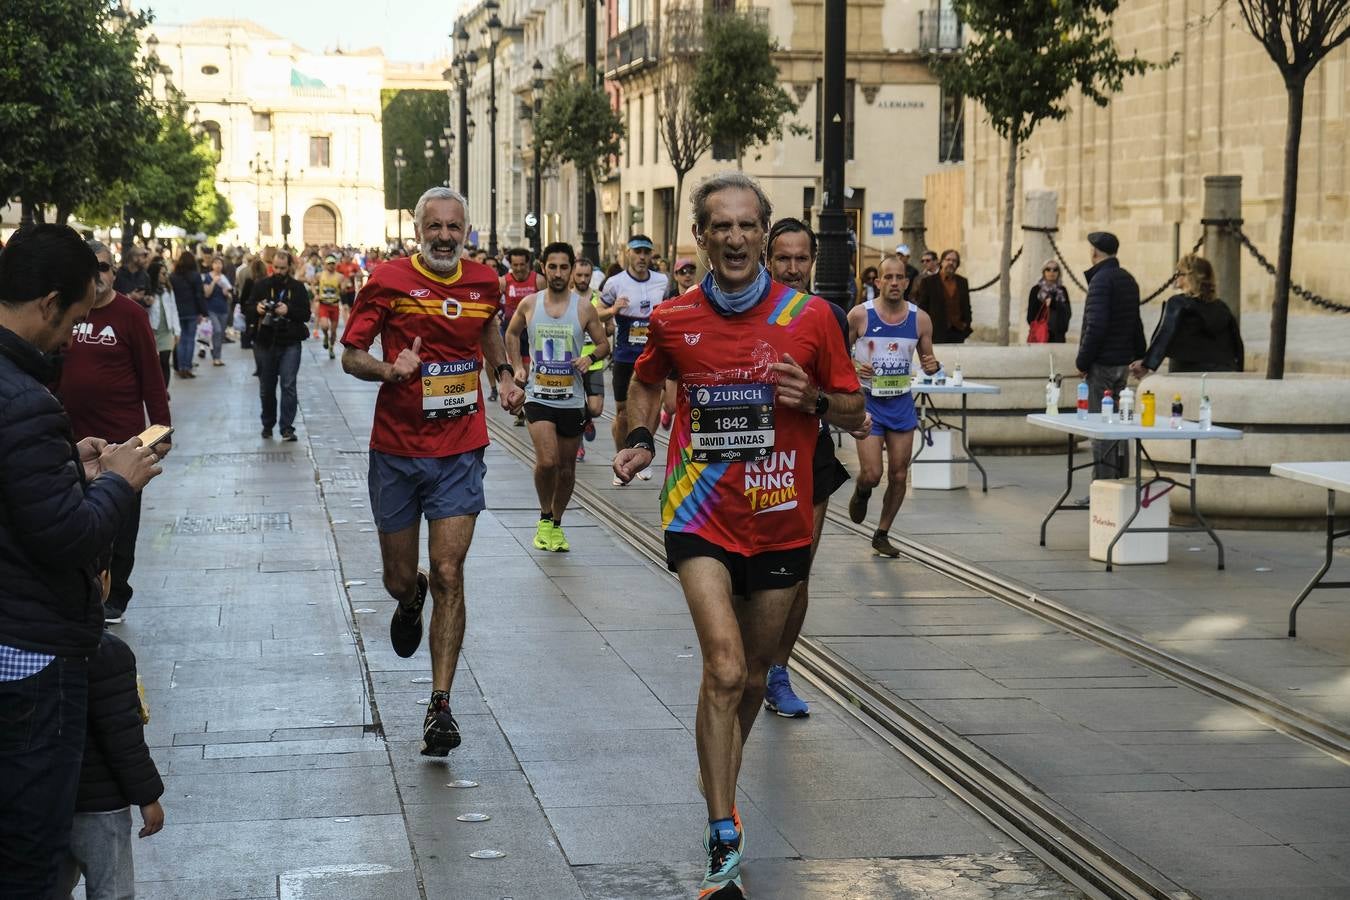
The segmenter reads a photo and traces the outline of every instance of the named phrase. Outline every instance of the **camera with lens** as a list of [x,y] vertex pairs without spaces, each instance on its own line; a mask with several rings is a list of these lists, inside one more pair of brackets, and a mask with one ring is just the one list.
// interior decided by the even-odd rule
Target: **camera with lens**
[[277,299],[268,299],[263,302],[264,314],[260,324],[261,327],[271,327],[275,325],[276,319],[276,315],[275,311],[279,303]]

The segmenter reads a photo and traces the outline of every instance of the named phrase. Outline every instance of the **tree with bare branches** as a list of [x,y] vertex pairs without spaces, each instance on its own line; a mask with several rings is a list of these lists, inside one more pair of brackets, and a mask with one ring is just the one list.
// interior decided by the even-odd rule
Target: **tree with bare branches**
[[693,34],[696,17],[687,15],[669,15],[663,28],[664,64],[658,94],[657,129],[676,177],[674,197],[676,227],[669,236],[666,257],[674,263],[680,227],[679,215],[684,179],[711,145],[711,132],[706,118],[692,103],[694,77],[696,65],[693,49],[696,45],[697,35]]
[[1288,102],[1283,179],[1283,196],[1275,289],[1272,310],[1267,378],[1283,379],[1299,168],[1299,152],[1303,120],[1304,98],[1307,79],[1326,55],[1350,38],[1350,0],[1238,0],[1242,15],[1249,30],[1265,49],[1284,79]]

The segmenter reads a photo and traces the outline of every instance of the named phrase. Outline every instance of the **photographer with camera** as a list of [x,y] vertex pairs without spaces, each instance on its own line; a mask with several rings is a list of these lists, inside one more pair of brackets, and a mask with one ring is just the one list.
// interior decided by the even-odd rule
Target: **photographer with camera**
[[252,340],[259,381],[261,404],[262,437],[270,439],[278,422],[277,389],[279,382],[281,397],[279,422],[283,441],[297,441],[294,424],[298,404],[296,384],[301,357],[301,342],[309,336],[310,300],[305,285],[290,275],[295,258],[289,251],[278,250],[272,258],[272,276],[254,282],[245,308],[246,328]]

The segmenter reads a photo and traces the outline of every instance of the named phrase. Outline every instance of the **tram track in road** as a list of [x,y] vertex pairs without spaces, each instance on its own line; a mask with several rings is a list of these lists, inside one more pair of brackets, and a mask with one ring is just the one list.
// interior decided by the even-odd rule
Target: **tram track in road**
[[[945,789],[1089,897],[1117,900],[1180,900],[1191,895],[1109,843],[984,751],[878,685],[819,642],[803,635],[794,654],[793,667],[849,716],[859,721]],[[625,542],[666,572],[664,542],[654,522],[642,520],[615,504],[603,491],[580,480],[575,485],[574,500]],[[491,412],[487,420],[492,441],[529,466],[534,462],[534,450],[526,435]]]
[[[1350,764],[1350,729],[1287,703],[1267,691],[1230,676],[1220,670],[1179,656],[1105,620],[1077,611],[1031,587],[957,555],[893,532],[889,537],[907,559],[1076,636],[1113,651],[1177,683],[1225,701],[1251,715],[1272,728],[1328,754],[1345,764]],[[827,522],[869,540],[873,534],[870,524],[856,524],[845,515],[832,509],[827,512]],[[659,433],[658,444],[668,444],[668,438]],[[613,413],[605,412],[601,417],[612,422]]]

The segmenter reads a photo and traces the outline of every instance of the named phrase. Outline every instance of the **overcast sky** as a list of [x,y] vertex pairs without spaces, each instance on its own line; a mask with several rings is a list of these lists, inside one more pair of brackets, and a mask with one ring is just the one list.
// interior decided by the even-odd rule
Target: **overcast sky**
[[205,18],[229,18],[251,20],[309,50],[317,52],[334,49],[355,50],[378,45],[391,60],[418,62],[431,60],[448,54],[450,49],[449,32],[461,0],[436,3],[383,0],[326,0],[322,3],[278,3],[274,0],[230,0],[223,4],[204,4],[199,0],[142,0],[135,5],[152,8],[157,26],[170,27]]

